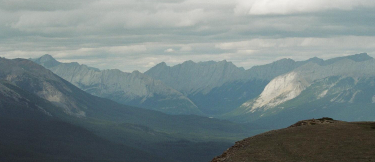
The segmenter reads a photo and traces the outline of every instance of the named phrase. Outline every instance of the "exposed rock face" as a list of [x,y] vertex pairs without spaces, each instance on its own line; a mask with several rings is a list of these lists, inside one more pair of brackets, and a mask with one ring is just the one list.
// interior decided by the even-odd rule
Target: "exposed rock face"
[[254,112],[255,111],[259,108],[264,108],[262,109],[267,110],[269,108],[271,108],[280,104],[284,102],[292,99],[299,95],[309,84],[307,81],[300,77],[299,77],[297,73],[293,72],[277,77],[270,82],[265,88],[263,92],[261,94],[255,101],[251,101],[247,102],[242,105],[244,107],[251,107],[250,112]]
[[[375,60],[370,57],[366,54],[358,54],[352,56],[337,58],[323,62],[309,62],[306,64],[297,68],[291,72],[275,78],[269,83],[261,94],[256,100],[251,100],[243,104],[239,109],[246,109],[252,113],[258,110],[266,110],[270,108],[273,108],[297,97],[308,87],[315,82],[329,77],[338,76],[341,78],[352,78],[356,81],[375,76]],[[324,97],[331,92],[329,88],[335,87],[334,82],[326,88],[314,93],[318,94],[315,99],[319,99]],[[353,103],[355,96],[361,91],[354,91],[350,99],[344,101],[349,102]],[[345,102],[342,100],[338,100],[340,96],[339,94],[337,98],[333,98],[332,101],[338,101]],[[345,87],[349,89],[354,87]]]
[[107,98],[121,103],[160,111],[172,114],[201,114],[200,110],[195,105],[192,101],[179,92],[165,85],[160,81],[152,78],[137,71],[130,73],[126,73],[119,70],[106,70],[100,71],[100,70],[76,63],[60,63],[48,55],[46,55],[34,60],[36,62],[46,67],[56,74],[83,90],[91,94],[101,97]]

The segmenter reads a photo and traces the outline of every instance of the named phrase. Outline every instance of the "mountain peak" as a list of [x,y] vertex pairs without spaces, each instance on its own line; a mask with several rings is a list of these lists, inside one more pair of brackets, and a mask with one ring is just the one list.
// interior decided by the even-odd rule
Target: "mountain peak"
[[351,55],[340,57],[333,58],[331,59],[325,60],[323,65],[329,65],[337,62],[338,61],[342,61],[340,60],[347,59],[352,60],[356,62],[361,62],[369,60],[370,60],[374,59],[371,57],[366,53],[361,53],[359,54]]
[[166,66],[168,65],[164,62],[162,62],[156,65],[157,66]]
[[181,64],[196,64],[194,61],[190,60],[186,61]]
[[56,60],[53,58],[54,57],[48,54],[46,54],[42,56],[39,58],[51,59]]
[[137,70],[135,70],[131,73],[137,75],[143,74]]
[[374,59],[366,53],[361,53],[359,54],[358,54],[347,56],[347,58],[353,60],[357,62],[360,62],[369,60]]
[[311,62],[321,61],[325,61],[323,59],[316,57],[314,57],[307,60],[308,61],[313,61]]
[[46,54],[36,59],[30,59],[34,62],[36,62],[36,63],[41,65],[47,68],[50,68],[58,65],[62,63],[59,62],[50,55],[48,54]]

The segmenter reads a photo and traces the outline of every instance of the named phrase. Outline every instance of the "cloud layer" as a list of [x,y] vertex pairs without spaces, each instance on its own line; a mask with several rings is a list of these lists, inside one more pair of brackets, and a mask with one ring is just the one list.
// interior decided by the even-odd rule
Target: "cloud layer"
[[10,58],[20,57],[24,58],[37,57],[48,53],[64,62],[75,61],[104,69],[116,68],[126,71],[138,70],[143,71],[162,61],[172,65],[188,60],[199,61],[213,60],[218,61],[225,59],[245,68],[274,61],[278,59],[287,57],[299,60],[316,56],[326,58],[363,52],[367,52],[371,55],[375,54],[375,20],[375,2],[371,0],[273,0],[208,0],[204,1],[192,0],[69,0],[62,1],[38,0],[0,0],[0,56]]

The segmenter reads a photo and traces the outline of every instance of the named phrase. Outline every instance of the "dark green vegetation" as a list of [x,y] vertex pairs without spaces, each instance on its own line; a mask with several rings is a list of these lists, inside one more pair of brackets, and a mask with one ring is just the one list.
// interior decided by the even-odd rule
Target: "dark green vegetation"
[[134,161],[142,161],[146,162],[152,159],[158,161],[167,161],[156,156],[121,144],[116,144],[104,139],[81,127],[70,124],[62,121],[51,115],[63,116],[63,112],[59,112],[59,108],[49,102],[10,83],[5,81],[0,81],[0,161],[123,161],[127,159]]
[[0,121],[0,160],[5,161],[87,161],[140,161],[138,162],[158,161],[162,162],[171,160],[162,159],[154,155],[123,145],[114,143],[99,137],[91,132],[79,127],[64,122],[51,120],[46,121],[35,119],[22,120],[22,119],[2,119]]
[[373,149],[375,146],[375,122],[345,122],[326,119],[322,119],[320,120],[312,120],[302,121],[297,123],[291,127],[283,129],[268,132],[252,137],[243,140],[238,142],[223,154],[212,160],[212,162],[235,162],[244,161],[248,162],[267,161],[281,162],[306,161],[324,161],[341,162],[345,161],[350,162],[354,161],[359,162],[366,161],[375,161],[375,150]]
[[[28,60],[21,59],[9,60],[0,58],[0,117],[4,120],[2,130],[3,141],[10,141],[1,145],[3,150],[7,149],[11,150],[3,153],[0,158],[6,160],[24,160],[37,159],[71,161],[75,159],[79,161],[88,159],[101,161],[121,159],[127,161],[157,161],[161,159],[168,161],[209,161],[215,155],[225,150],[234,141],[253,134],[251,127],[221,120],[191,115],[183,115],[173,116],[154,111],[122,105],[107,99],[96,97],[86,93],[42,67]],[[50,152],[45,150],[51,146]]]

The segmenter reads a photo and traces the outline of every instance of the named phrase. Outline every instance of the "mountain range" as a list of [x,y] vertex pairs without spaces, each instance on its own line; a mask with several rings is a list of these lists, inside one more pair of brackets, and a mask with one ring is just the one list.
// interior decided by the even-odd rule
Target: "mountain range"
[[306,61],[295,61],[291,59],[282,59],[269,64],[259,66],[255,66],[247,70],[237,67],[233,63],[225,61],[216,62],[212,61],[195,63],[191,61],[187,61],[181,64],[170,67],[163,63],[159,64],[144,73],[145,74],[162,81],[167,85],[181,92],[191,99],[198,107],[204,113],[209,116],[211,115],[216,116],[232,111],[243,104],[245,102],[258,96],[269,82],[275,77],[293,70],[298,67],[310,62],[317,62],[322,60],[317,58],[313,58]]
[[[225,61],[216,62],[212,61],[196,63],[192,61],[187,61],[174,66],[169,66],[163,62],[151,68],[143,74],[137,71],[130,73],[125,73],[118,70],[101,70],[76,63],[60,63],[48,54],[32,61],[42,65],[90,94],[110,99],[120,103],[152,109],[171,114],[192,114],[215,117],[243,123],[256,123],[266,121],[270,118],[279,119],[275,116],[284,116],[290,113],[296,113],[295,118],[291,119],[279,126],[284,126],[294,121],[312,117],[319,117],[318,115],[328,113],[327,116],[337,117],[343,120],[374,120],[371,116],[365,114],[373,111],[370,108],[375,100],[371,89],[373,89],[372,80],[374,76],[374,59],[365,53],[352,55],[324,60],[316,57],[303,61],[295,61],[291,59],[282,59],[269,64],[253,67],[247,70],[237,67],[233,63]],[[350,116],[351,107],[364,107],[363,111],[358,111],[358,115],[354,117]],[[345,107],[341,109],[329,108],[329,107]],[[361,101],[366,99],[366,102]]]
[[[29,60],[21,59],[11,59],[0,58],[0,114],[2,122],[1,133],[1,148],[0,161],[10,161],[23,159],[51,161],[78,161],[94,159],[106,161],[110,160],[145,161],[207,161],[215,154],[225,149],[234,140],[252,134],[249,126],[216,119],[191,115],[169,115],[156,111],[123,105],[110,100],[97,97],[87,93],[43,67]],[[207,153],[199,154],[203,148]],[[175,152],[171,156],[169,152]],[[56,147],[49,146],[56,144]],[[24,156],[17,156],[24,153]]]
[[179,92],[167,86],[163,83],[137,71],[130,73],[126,73],[116,69],[110,70],[101,70],[76,63],[61,63],[57,61],[50,55],[45,55],[37,59],[33,59],[33,61],[47,68],[64,79],[83,90],[93,95],[110,99],[114,101],[128,105],[152,109],[171,114],[203,114],[192,101]]
[[247,70],[237,67],[233,63],[225,61],[216,62],[212,61],[196,63],[192,61],[188,61],[171,67],[167,66],[164,62],[157,65],[144,73],[144,74],[137,71],[130,73],[122,72],[116,69],[110,70],[101,70],[76,63],[63,63],[59,62],[49,55],[46,55],[32,60],[50,70],[64,79],[83,90],[93,95],[110,99],[119,103],[156,110],[170,114],[192,114],[210,116],[220,115],[231,111],[240,106],[245,102],[258,96],[269,82],[275,77],[290,71],[309,62],[318,62],[323,60],[316,58],[310,59],[306,61],[296,61],[289,59],[283,59],[266,65],[256,66]]
[[[144,73],[136,71],[128,73],[117,70],[101,70],[76,63],[61,63],[48,54],[36,59],[12,59],[0,58],[0,96],[1,138],[0,153],[0,161],[27,159],[31,161],[37,159],[66,161],[91,159],[141,161],[207,161],[230,146],[233,141],[272,129],[283,128],[299,120],[328,116],[345,121],[374,121],[375,89],[375,60],[365,53],[324,60],[315,57],[304,61],[296,61],[289,59],[282,59],[269,64],[253,67],[247,70],[237,67],[233,63],[225,61],[216,62],[212,61],[196,63],[189,61],[173,66],[168,66],[162,62]],[[63,145],[49,150],[39,146],[37,142],[52,145]],[[95,146],[104,150],[92,150],[88,152],[79,152]],[[124,151],[114,151],[114,147]],[[24,152],[24,156],[16,156]]]

